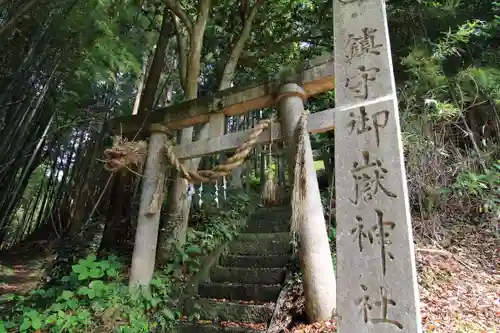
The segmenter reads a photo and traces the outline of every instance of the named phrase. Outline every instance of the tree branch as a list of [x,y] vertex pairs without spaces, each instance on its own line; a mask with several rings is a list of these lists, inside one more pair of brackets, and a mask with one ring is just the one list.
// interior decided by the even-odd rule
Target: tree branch
[[168,8],[164,8],[162,16],[162,22],[161,29],[156,46],[153,58],[145,81],[144,88],[142,92],[138,109],[138,113],[149,113],[153,110],[155,97],[161,75],[165,61],[165,55],[170,39],[173,35],[172,15]]
[[0,36],[12,29],[18,22],[23,15],[32,7],[37,3],[37,0],[31,0],[26,3],[18,10],[15,13],[10,19],[8,22],[3,25],[0,29]]
[[187,37],[180,24],[179,19],[176,15],[172,15],[172,20],[173,20],[176,32],[177,46],[179,58],[178,62],[178,66],[180,83],[184,91],[186,91],[187,84],[186,79],[187,81],[187,56],[188,52],[187,47]]
[[200,0],[199,3],[198,14],[196,22],[193,29],[193,32],[190,36],[190,44],[186,76],[186,88],[185,93],[186,99],[193,99],[197,98],[198,82],[198,78],[200,74],[201,63],[201,54],[203,43],[203,38],[206,25],[209,17],[209,13],[211,5],[211,0]]
[[164,2],[166,6],[173,14],[180,19],[185,26],[190,36],[193,32],[193,24],[191,20],[188,16],[187,14],[179,4],[177,1],[173,0],[164,0]]
[[238,39],[234,45],[229,58],[224,68],[223,74],[220,81],[219,86],[219,90],[223,90],[229,88],[234,76],[237,64],[240,57],[244,48],[246,42],[250,35],[252,27],[253,21],[263,1],[257,0],[254,6],[245,18],[243,28],[238,38]]

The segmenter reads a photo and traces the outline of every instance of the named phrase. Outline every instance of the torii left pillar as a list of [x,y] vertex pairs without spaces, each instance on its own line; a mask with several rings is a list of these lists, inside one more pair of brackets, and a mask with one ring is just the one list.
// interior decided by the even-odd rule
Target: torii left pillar
[[151,282],[154,270],[161,209],[163,202],[163,195],[165,188],[166,163],[165,148],[167,137],[167,127],[161,124],[153,124],[151,127],[151,134],[148,146],[148,153],[144,173],[139,212],[130,276],[129,285],[131,288],[140,287],[147,287]]

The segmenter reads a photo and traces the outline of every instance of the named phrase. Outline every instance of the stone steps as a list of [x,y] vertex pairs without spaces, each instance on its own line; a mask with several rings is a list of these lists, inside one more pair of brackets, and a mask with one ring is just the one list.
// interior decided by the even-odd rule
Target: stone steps
[[290,226],[288,221],[277,221],[269,222],[263,221],[259,221],[254,223],[249,223],[247,226],[242,232],[246,234],[247,233],[284,233],[289,232]]
[[272,255],[282,255],[290,253],[292,249],[291,241],[291,237],[289,233],[286,232],[282,233],[251,233],[243,234],[229,245],[229,251],[231,254],[248,255],[259,255],[263,256]]
[[285,274],[284,268],[230,268],[218,266],[211,271],[210,280],[213,282],[224,282],[250,284],[264,284],[266,285],[279,284],[283,281]]
[[237,255],[229,254],[221,258],[220,265],[225,267],[244,268],[280,268],[284,267],[288,264],[290,260],[290,254],[270,255],[266,256],[252,255]]
[[214,320],[221,321],[244,322],[250,323],[255,322],[266,322],[271,319],[274,309],[274,304],[265,304],[261,305],[247,304],[242,304],[237,302],[227,301],[223,301],[208,299],[190,299],[186,304],[187,313],[198,313],[201,318],[210,318]]
[[252,216],[256,215],[277,214],[291,214],[291,207],[288,203],[283,205],[275,206],[268,206],[260,207],[254,212],[253,212]]
[[[275,207],[261,208],[249,218],[246,231],[228,245],[228,253],[221,258],[218,265],[211,270],[209,280],[198,286],[198,297],[188,300],[185,305],[185,313],[198,314],[200,319],[215,321],[211,324],[189,323],[180,323],[180,332],[200,332],[204,333],[221,332],[259,332],[248,328],[219,326],[215,323],[221,321],[248,323],[268,323],[272,316],[276,300],[281,290],[281,285],[285,277],[285,269],[290,260],[292,247],[289,231],[289,224],[291,213],[290,207]],[[237,301],[253,301],[253,304],[241,303]],[[268,302],[262,305],[254,303]]]
[[235,283],[230,284],[226,283],[206,283],[199,286],[199,295],[203,298],[221,298],[230,300],[261,301],[275,301],[281,289],[281,284],[271,285],[245,284]]

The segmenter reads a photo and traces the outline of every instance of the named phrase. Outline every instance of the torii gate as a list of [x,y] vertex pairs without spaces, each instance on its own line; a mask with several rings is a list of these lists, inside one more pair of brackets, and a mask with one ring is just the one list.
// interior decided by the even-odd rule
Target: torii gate
[[[168,129],[179,129],[209,122],[210,130],[208,139],[174,147],[174,152],[178,159],[183,160],[235,149],[245,141],[250,131],[223,135],[225,116],[237,116],[256,109],[272,106],[278,100],[282,123],[271,127],[274,132],[264,131],[257,141],[264,143],[285,139],[293,144],[293,136],[304,108],[304,101],[309,97],[335,88],[336,107],[308,115],[308,131],[314,133],[325,132],[335,128],[335,153],[337,241],[337,293],[335,281],[313,281],[323,275],[305,276],[305,285],[321,286],[311,291],[315,296],[307,306],[309,315],[322,308],[323,313],[315,313],[313,317],[326,319],[329,315],[324,309],[337,310],[338,328],[340,333],[395,332],[421,333],[421,329],[413,243],[396,93],[384,0],[334,0],[335,63],[330,55],[310,61],[301,73],[246,89],[234,88],[217,93],[213,96],[189,101],[155,111],[147,118],[140,116],[128,116],[115,119],[108,125],[113,132],[123,131],[126,136],[134,135],[141,127],[150,129],[150,137],[139,216],[148,223],[138,224],[135,246],[150,250],[152,261],[155,252],[151,245],[139,241],[143,235],[157,235],[160,211],[149,213],[149,206],[158,185],[164,182],[165,166],[158,168]],[[310,216],[324,213],[321,206],[307,209],[305,222],[315,238],[313,243],[308,243],[308,234],[300,249],[307,249],[310,256],[301,262],[310,272],[327,272],[322,276],[332,276],[333,267],[320,256],[329,251],[327,236],[323,226]],[[317,199],[319,192],[313,164],[310,143],[306,143],[306,159],[312,181],[307,189],[309,198]],[[141,276],[131,277],[139,282],[146,280],[153,272],[143,271]],[[133,265],[141,259],[133,257]]]

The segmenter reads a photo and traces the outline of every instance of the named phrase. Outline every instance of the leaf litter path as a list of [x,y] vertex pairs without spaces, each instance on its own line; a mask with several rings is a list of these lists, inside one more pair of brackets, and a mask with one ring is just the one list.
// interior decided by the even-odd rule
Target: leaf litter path
[[11,250],[0,254],[0,301],[7,294],[13,293],[18,294],[25,294],[36,288],[40,282],[46,265],[52,258],[46,252],[34,247],[26,247]]

